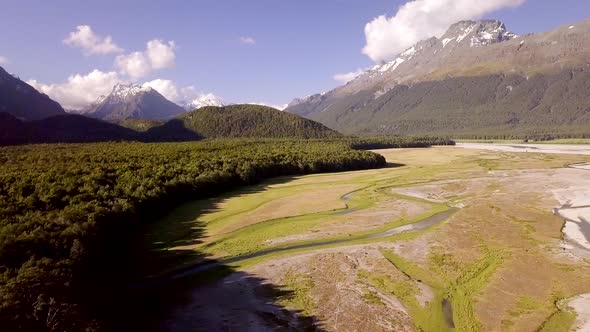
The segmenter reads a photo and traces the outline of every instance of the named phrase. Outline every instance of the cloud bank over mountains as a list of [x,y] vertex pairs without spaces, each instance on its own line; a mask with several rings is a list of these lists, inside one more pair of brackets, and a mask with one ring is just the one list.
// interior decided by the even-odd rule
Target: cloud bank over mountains
[[337,81],[341,84],[344,84],[352,80],[363,73],[367,69],[360,69],[360,68],[355,71],[346,73],[334,74],[333,79]]
[[440,37],[451,24],[461,20],[476,19],[495,11],[506,8],[516,7],[523,4],[526,0],[412,0],[399,7],[395,15],[390,17],[383,15],[376,17],[365,25],[366,46],[361,51],[376,62],[392,60],[395,56],[419,41],[433,36]]
[[[100,36],[88,25],[79,25],[62,41],[65,45],[80,49],[85,56],[98,55],[115,55],[112,69],[107,71],[95,69],[85,74],[78,73],[69,76],[64,83],[45,83],[31,78],[27,83],[59,102],[65,109],[79,110],[88,106],[101,96],[109,94],[117,83],[125,83],[134,82],[138,84],[151,87],[172,101],[177,103],[205,98],[219,98],[210,93],[200,93],[194,86],[178,87],[176,83],[170,80],[159,78],[144,82],[138,81],[158,71],[175,67],[176,45],[173,40],[152,39],[147,42],[145,50],[126,53],[124,49],[116,44],[111,36]],[[8,60],[0,56],[0,64]]]
[[106,95],[110,93],[114,85],[123,81],[115,71],[107,72],[103,72],[96,69],[87,74],[77,74],[69,76],[65,82],[53,84],[45,84],[32,79],[26,82],[39,91],[46,94],[53,99],[57,101],[66,109],[79,110],[89,105],[102,95]]

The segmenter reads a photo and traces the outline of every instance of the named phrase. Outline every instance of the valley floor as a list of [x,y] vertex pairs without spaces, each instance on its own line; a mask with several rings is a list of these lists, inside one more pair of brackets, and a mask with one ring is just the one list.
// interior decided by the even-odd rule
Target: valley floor
[[[212,199],[191,202],[180,207],[146,231],[147,244],[154,253],[144,264],[144,272],[160,282],[182,279],[184,287],[174,289],[180,294],[159,321],[161,329],[178,331],[201,330],[250,330],[254,331],[304,329],[335,331],[478,331],[564,331],[589,326],[584,314],[590,309],[590,274],[590,172],[587,167],[590,156],[575,154],[524,153],[452,147],[380,150],[393,167],[375,170],[281,178]],[[214,273],[223,266],[225,274]]]

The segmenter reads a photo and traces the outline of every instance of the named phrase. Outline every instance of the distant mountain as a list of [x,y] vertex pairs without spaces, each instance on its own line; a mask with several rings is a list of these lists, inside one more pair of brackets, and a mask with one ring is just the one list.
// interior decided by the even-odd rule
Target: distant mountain
[[99,119],[111,121],[119,121],[129,119],[163,120],[170,119],[177,115],[184,113],[185,109],[167,99],[154,89],[150,87],[131,84],[117,84],[109,95],[101,97],[94,103],[84,113],[88,115]]
[[146,134],[154,140],[183,140],[199,138],[255,137],[276,138],[282,137],[297,138],[318,138],[338,136],[338,133],[314,121],[302,118],[296,115],[283,112],[270,107],[248,104],[242,105],[233,105],[222,107],[209,106],[181,115],[161,126],[150,129]]
[[10,114],[19,119],[27,121],[41,119],[60,114],[65,114],[63,108],[56,102],[50,99],[47,95],[39,93],[36,89],[5,71],[4,68],[0,67],[0,112],[5,112]]
[[269,138],[319,138],[340,136],[340,134],[314,121],[264,106],[247,104],[222,107],[207,106],[165,122],[152,120],[130,119],[120,121],[117,124],[80,115],[71,114],[54,116],[41,120],[26,122],[20,120],[10,114],[0,112],[0,145],[11,145],[33,143],[69,143],[115,141],[138,141],[155,142],[178,141],[193,141],[205,138],[229,138],[246,137]]
[[225,105],[222,99],[211,94],[206,94],[189,102],[180,103],[187,111],[191,111],[207,106],[216,106],[220,107]]
[[10,114],[4,112],[0,114],[0,145],[9,145],[33,143],[70,143],[131,140],[136,140],[141,139],[137,132],[111,123],[100,120],[90,118],[80,115],[59,115],[40,120],[25,122],[18,119]]
[[391,61],[374,66],[346,84],[326,93],[313,95],[293,101],[286,110],[320,122],[332,128],[348,134],[403,134],[448,134],[456,137],[465,136],[499,135],[512,136],[555,134],[586,134],[590,132],[590,27],[590,20],[562,27],[549,32],[517,36],[508,30],[502,22],[494,20],[462,21],[452,25],[442,37],[423,40],[401,53]]

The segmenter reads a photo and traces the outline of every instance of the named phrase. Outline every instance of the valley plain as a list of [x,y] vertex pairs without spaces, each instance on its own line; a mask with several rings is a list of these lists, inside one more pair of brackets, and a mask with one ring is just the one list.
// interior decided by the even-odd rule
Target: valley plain
[[[89,3],[65,7],[46,2],[2,6],[0,25],[4,24],[0,63],[0,331],[369,331],[590,331],[590,60],[590,2],[565,5],[552,1],[500,0],[397,0],[395,15],[383,11],[385,2],[338,1],[274,1],[200,1],[151,5]],[[363,20],[365,46],[361,49]]]
[[454,329],[458,331],[565,331],[588,324],[582,313],[589,308],[590,276],[587,197],[590,197],[590,174],[585,166],[590,160],[588,155],[527,153],[446,147],[424,149],[378,150],[392,165],[384,169],[280,178],[232,192],[220,197],[188,202],[145,230],[147,244],[152,250],[142,269],[150,281],[141,287],[174,290],[178,294],[158,317],[158,329],[179,331],[195,329],[218,330],[237,328],[255,330],[305,329],[335,331],[352,330],[441,331]]

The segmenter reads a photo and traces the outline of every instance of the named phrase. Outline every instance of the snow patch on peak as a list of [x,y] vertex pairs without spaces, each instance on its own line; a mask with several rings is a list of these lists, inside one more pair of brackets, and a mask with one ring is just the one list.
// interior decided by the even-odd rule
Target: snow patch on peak
[[403,57],[407,57],[411,58],[416,52],[416,50],[414,46],[412,46],[412,47],[406,50],[400,54]]
[[403,52],[399,54],[397,58],[389,62],[383,64],[379,64],[366,71],[366,73],[382,73],[396,70],[398,66],[407,61],[411,60],[413,56],[417,53],[416,44]]
[[471,47],[477,47],[486,45],[498,42],[501,42],[513,39],[517,37],[517,35],[507,30],[503,22],[496,21],[484,21],[476,33],[471,37],[470,44]]
[[460,35],[456,38],[457,42],[461,42],[464,39],[475,29],[475,25],[471,25],[466,28],[464,28],[462,34]]
[[222,99],[218,97],[211,93],[207,93],[209,94],[204,94],[199,96],[191,101],[183,105],[186,110],[191,111],[202,107],[209,106],[219,106],[217,107],[226,106]]
[[469,46],[476,47],[509,40],[518,37],[515,34],[507,30],[505,24],[497,20],[481,20],[477,21],[461,21],[453,24],[441,38],[441,42],[443,43],[443,48],[454,39],[458,44],[463,41],[467,41]]
[[568,29],[573,29],[576,27],[572,25],[573,26],[569,26]]
[[381,72],[391,71],[395,70],[398,66],[404,62],[405,62],[405,59],[399,57],[394,60],[385,64],[378,69]]
[[456,38],[445,38],[443,39],[442,40],[443,48],[446,47],[447,44],[455,39]]
[[111,96],[118,97],[122,99],[125,99],[132,96],[142,93],[154,91],[152,88],[146,85],[139,85],[131,83],[126,84],[124,83],[120,83],[115,85],[112,92],[111,91]]
[[99,104],[103,102],[107,97],[106,95],[102,95],[98,97],[94,103],[95,104]]
[[108,96],[101,95],[92,105],[98,105],[102,103],[112,104],[116,104],[128,101],[131,98],[138,95],[155,91],[155,90],[148,86],[144,85],[139,85],[131,83],[117,83],[113,88],[111,92]]

